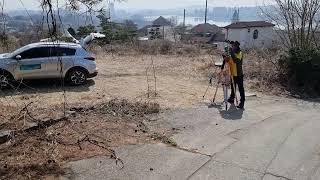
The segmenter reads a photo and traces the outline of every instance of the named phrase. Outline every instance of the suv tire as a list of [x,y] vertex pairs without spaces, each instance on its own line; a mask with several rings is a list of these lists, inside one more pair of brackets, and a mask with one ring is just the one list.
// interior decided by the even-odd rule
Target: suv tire
[[86,83],[88,77],[87,73],[83,70],[79,68],[77,68],[70,70],[70,72],[68,73],[68,77],[67,79],[70,84],[74,86],[78,86],[82,85]]
[[13,77],[11,74],[3,70],[0,70],[0,89],[8,89],[9,87],[13,87],[14,78]]

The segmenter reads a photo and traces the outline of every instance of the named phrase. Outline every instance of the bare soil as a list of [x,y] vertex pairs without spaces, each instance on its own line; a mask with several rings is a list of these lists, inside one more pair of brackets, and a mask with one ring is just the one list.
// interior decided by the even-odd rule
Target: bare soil
[[[43,119],[53,119],[63,116],[63,108],[65,104],[67,110],[72,110],[72,115],[67,121],[62,121],[47,128],[31,133],[17,135],[7,143],[0,145],[0,179],[22,179],[52,177],[58,176],[65,171],[60,168],[67,162],[99,155],[114,156],[112,149],[124,145],[144,143],[151,143],[161,141],[172,145],[176,145],[168,138],[173,131],[155,122],[149,122],[144,114],[157,113],[160,109],[189,107],[203,102],[202,96],[207,86],[208,76],[213,63],[212,57],[208,56],[191,57],[166,55],[117,56],[107,55],[100,52],[98,58],[99,75],[84,86],[76,87],[65,86],[65,94],[59,80],[43,80],[20,83],[15,89],[1,91],[0,127],[1,131],[9,130],[14,131],[22,130]],[[208,97],[213,96],[211,90]],[[117,98],[127,100],[113,100]],[[151,127],[152,131],[147,128]]]
[[[166,140],[158,137],[163,137],[170,136],[172,131],[164,127],[160,127],[149,129],[152,125],[145,115],[159,112],[159,105],[152,103],[131,103],[125,100],[119,100],[115,99],[105,103],[86,107],[74,107],[68,111],[69,118],[44,128],[16,133],[12,133],[12,138],[7,142],[0,145],[0,179],[39,179],[59,176],[66,171],[62,168],[65,163],[70,161],[88,158],[99,155],[109,156],[114,159],[120,168],[126,164],[116,154],[113,150],[116,147],[133,144],[148,143],[153,143]],[[5,117],[10,116],[9,120],[2,121],[2,125],[0,130],[16,130],[27,129],[26,124],[34,121],[49,110],[44,108],[39,111],[28,105],[28,111],[33,114],[29,114],[18,120],[17,115],[12,116],[1,112],[1,115]],[[14,120],[14,124],[10,120]]]
[[[117,56],[99,54],[97,62],[99,69],[99,75],[91,81],[90,79],[86,85],[78,87],[74,87],[66,86],[66,104],[92,105],[112,99],[117,98],[121,98],[136,101],[158,102],[162,108],[178,108],[189,107],[202,102],[202,96],[208,84],[209,76],[215,70],[213,66],[214,62],[221,59],[218,57],[206,55],[201,55],[196,57],[169,55],[163,55]],[[5,91],[0,94],[2,104],[14,106],[27,104],[30,102],[39,107],[48,107],[54,105],[61,105],[64,99],[61,83],[58,81],[39,80],[25,83],[28,85],[20,85],[18,91]],[[151,65],[153,59],[155,69],[157,97],[152,96],[155,88],[153,69]],[[149,93],[150,95],[148,99],[148,83],[149,85]],[[148,78],[146,76],[148,68]],[[210,92],[209,96],[214,94]]]
[[[118,160],[112,149],[124,145],[144,143],[151,143],[161,141],[172,145],[176,145],[168,138],[174,132],[165,125],[160,125],[155,122],[150,122],[145,114],[157,113],[161,110],[192,107],[202,103],[208,103],[213,96],[213,87],[209,90],[207,96],[203,99],[204,92],[208,86],[208,81],[210,76],[216,77],[218,70],[214,65],[215,62],[222,61],[219,54],[202,53],[198,55],[172,55],[114,55],[105,53],[102,49],[97,51],[97,62],[99,69],[99,75],[85,85],[79,87],[63,86],[59,80],[44,80],[24,82],[14,89],[4,91],[0,91],[0,131],[10,130],[19,131],[41,120],[58,118],[64,115],[64,105],[70,116],[66,121],[62,121],[47,128],[30,133],[17,135],[11,141],[0,145],[0,179],[34,179],[54,177],[64,173],[62,166],[67,162],[99,155],[106,155]],[[222,101],[222,90],[219,90],[217,101]],[[257,79],[257,85],[262,80]]]

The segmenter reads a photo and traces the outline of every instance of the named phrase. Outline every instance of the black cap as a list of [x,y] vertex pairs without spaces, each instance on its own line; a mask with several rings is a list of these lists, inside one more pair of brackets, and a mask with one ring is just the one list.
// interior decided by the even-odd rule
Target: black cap
[[235,40],[234,45],[239,46],[240,46],[240,44],[237,40],[236,42]]

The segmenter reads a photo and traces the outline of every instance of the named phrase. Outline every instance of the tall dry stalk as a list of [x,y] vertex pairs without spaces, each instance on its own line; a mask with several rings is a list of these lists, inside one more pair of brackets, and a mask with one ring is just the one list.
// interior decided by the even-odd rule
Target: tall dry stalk
[[157,97],[158,93],[157,95],[157,83],[156,68],[154,62],[154,60],[152,56],[150,56],[151,63],[150,64],[146,69],[146,73],[147,85],[147,97],[150,98],[151,96],[151,91],[150,78],[151,80],[149,73],[150,75],[149,71],[151,70],[154,85],[152,95],[153,93],[154,97]]

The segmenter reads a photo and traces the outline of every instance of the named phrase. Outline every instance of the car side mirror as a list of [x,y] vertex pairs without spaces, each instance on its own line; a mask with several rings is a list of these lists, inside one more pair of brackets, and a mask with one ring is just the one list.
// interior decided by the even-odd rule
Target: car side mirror
[[22,59],[21,55],[17,55],[16,57],[15,55],[15,59],[19,61],[20,60]]

